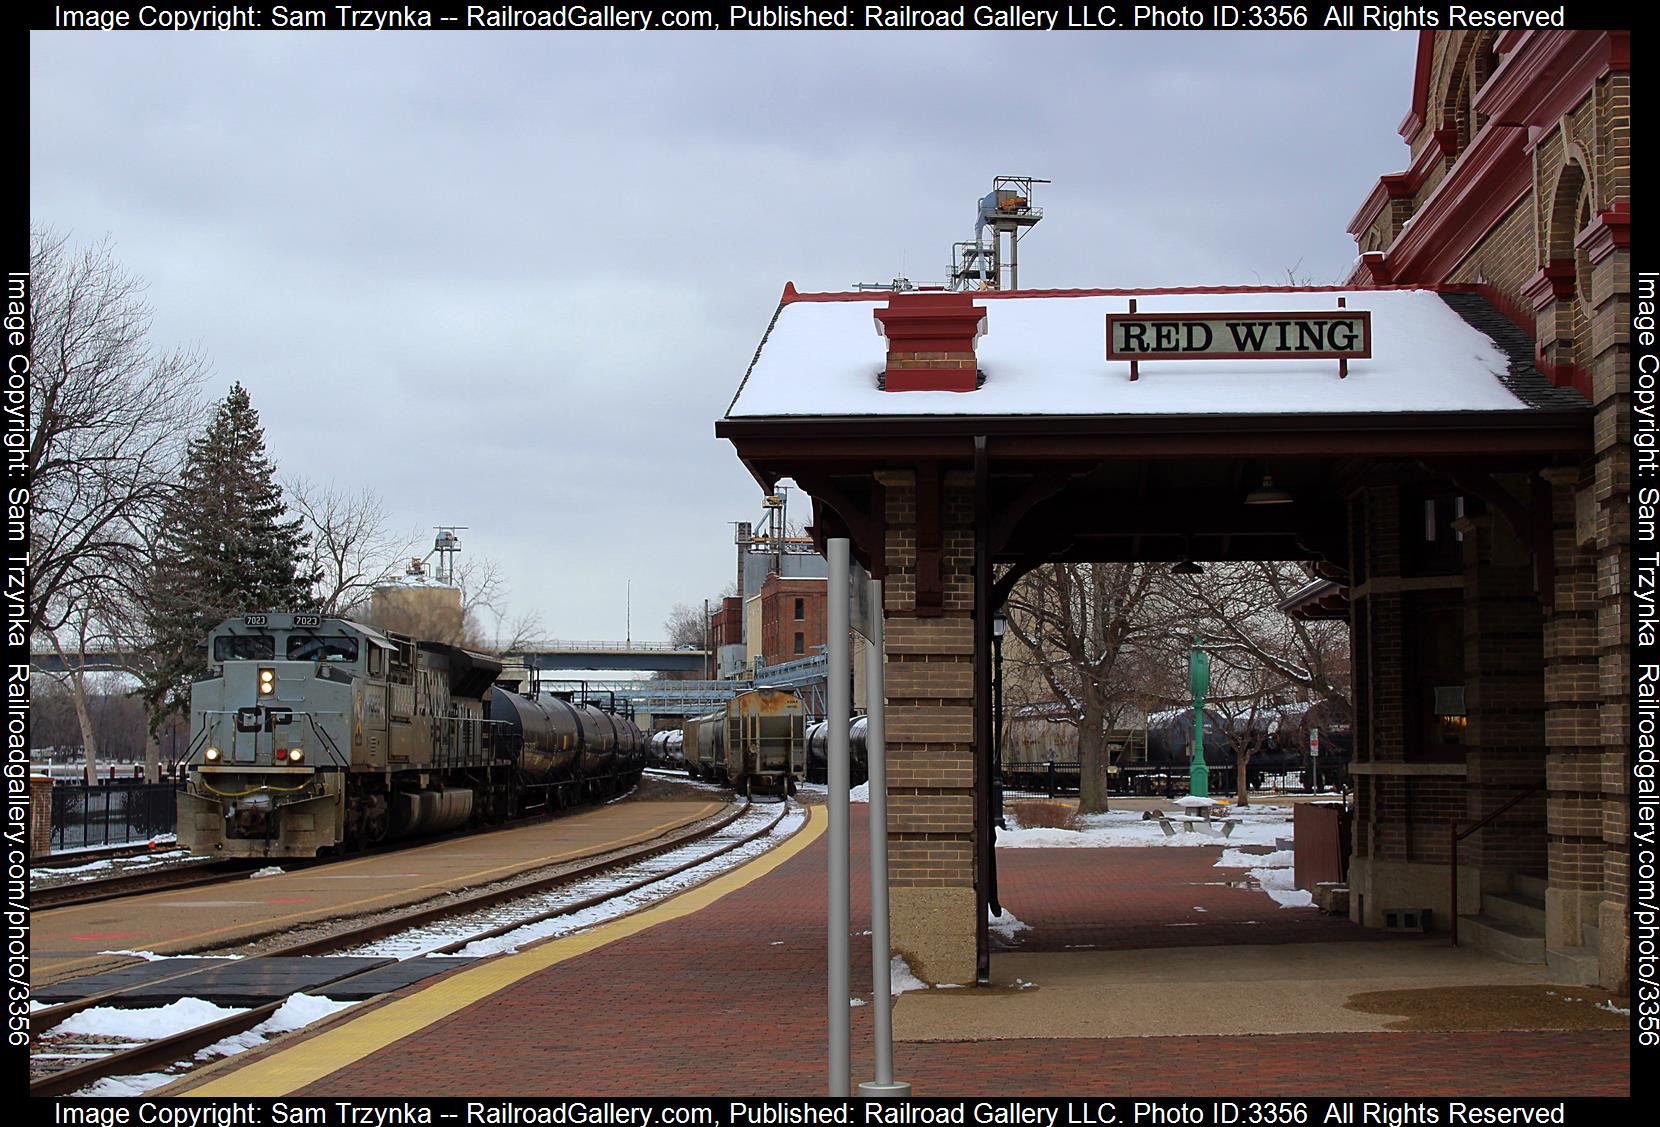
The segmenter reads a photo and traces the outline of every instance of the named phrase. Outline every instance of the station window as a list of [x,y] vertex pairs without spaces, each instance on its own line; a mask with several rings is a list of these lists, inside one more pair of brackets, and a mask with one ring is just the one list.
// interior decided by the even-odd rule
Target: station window
[[805,617],[805,602],[804,598],[799,597],[794,599],[794,617],[796,621],[802,621]]
[[800,632],[794,633],[794,644],[793,653],[800,655],[805,653],[805,644],[804,633]]

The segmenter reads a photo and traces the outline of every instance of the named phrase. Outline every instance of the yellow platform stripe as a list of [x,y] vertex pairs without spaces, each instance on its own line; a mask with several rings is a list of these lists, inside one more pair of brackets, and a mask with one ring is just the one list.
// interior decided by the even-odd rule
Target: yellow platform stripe
[[824,832],[826,819],[807,807],[808,821],[791,839],[747,864],[652,907],[581,933],[551,940],[514,955],[493,959],[330,1029],[287,1049],[275,1051],[192,1089],[167,1095],[214,1097],[274,1097],[292,1093],[533,974],[655,926],[695,913],[762,877],[801,852]]

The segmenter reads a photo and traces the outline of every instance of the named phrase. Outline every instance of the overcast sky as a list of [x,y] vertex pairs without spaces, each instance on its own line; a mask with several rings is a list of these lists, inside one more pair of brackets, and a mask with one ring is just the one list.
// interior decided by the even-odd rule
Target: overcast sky
[[713,596],[735,574],[729,522],[760,517],[760,491],[714,431],[789,280],[803,290],[838,290],[895,276],[943,282],[952,243],[972,236],[975,205],[997,173],[1049,178],[1034,199],[1046,216],[1020,247],[1026,287],[1147,286],[1341,281],[1356,253],[1344,228],[1378,176],[1408,162],[1396,126],[1409,108],[1416,33],[341,33],[43,33],[31,36],[31,219],[87,242],[108,235],[126,268],[148,280],[157,343],[196,345],[212,360],[211,398],[238,379],[249,389],[282,472],[378,492],[392,526],[430,542],[433,524],[465,525],[463,554],[496,560],[508,584],[512,615],[536,611],[552,637],[658,639],[671,606]]

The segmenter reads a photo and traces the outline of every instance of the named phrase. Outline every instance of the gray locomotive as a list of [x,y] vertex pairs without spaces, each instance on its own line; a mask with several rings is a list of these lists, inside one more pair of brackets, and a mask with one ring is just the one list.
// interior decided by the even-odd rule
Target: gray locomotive
[[310,614],[262,613],[226,620],[207,639],[211,677],[193,685],[188,781],[178,800],[178,839],[194,851],[218,856],[301,857],[505,819],[525,809],[552,809],[622,793],[637,782],[644,765],[644,736],[631,720],[553,696],[524,697],[495,685],[501,663],[462,647],[418,640],[344,619]]

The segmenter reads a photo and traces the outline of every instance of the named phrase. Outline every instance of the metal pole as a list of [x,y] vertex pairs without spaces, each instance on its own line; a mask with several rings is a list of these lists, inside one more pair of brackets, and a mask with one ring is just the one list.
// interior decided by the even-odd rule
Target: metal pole
[[875,1029],[875,1081],[859,1084],[859,1096],[903,1098],[911,1095],[910,1083],[894,1082],[892,1064],[892,1002],[890,974],[891,964],[887,853],[885,746],[885,692],[883,604],[882,581],[873,579],[868,583],[874,620],[867,625],[866,667],[867,687],[867,752],[869,799],[869,844],[873,989],[873,1014]]
[[850,940],[849,845],[849,732],[851,688],[850,635],[849,541],[845,538],[830,538],[827,543],[828,578],[827,669],[828,898],[828,1096],[845,1099],[850,1093],[850,996],[849,947]]

